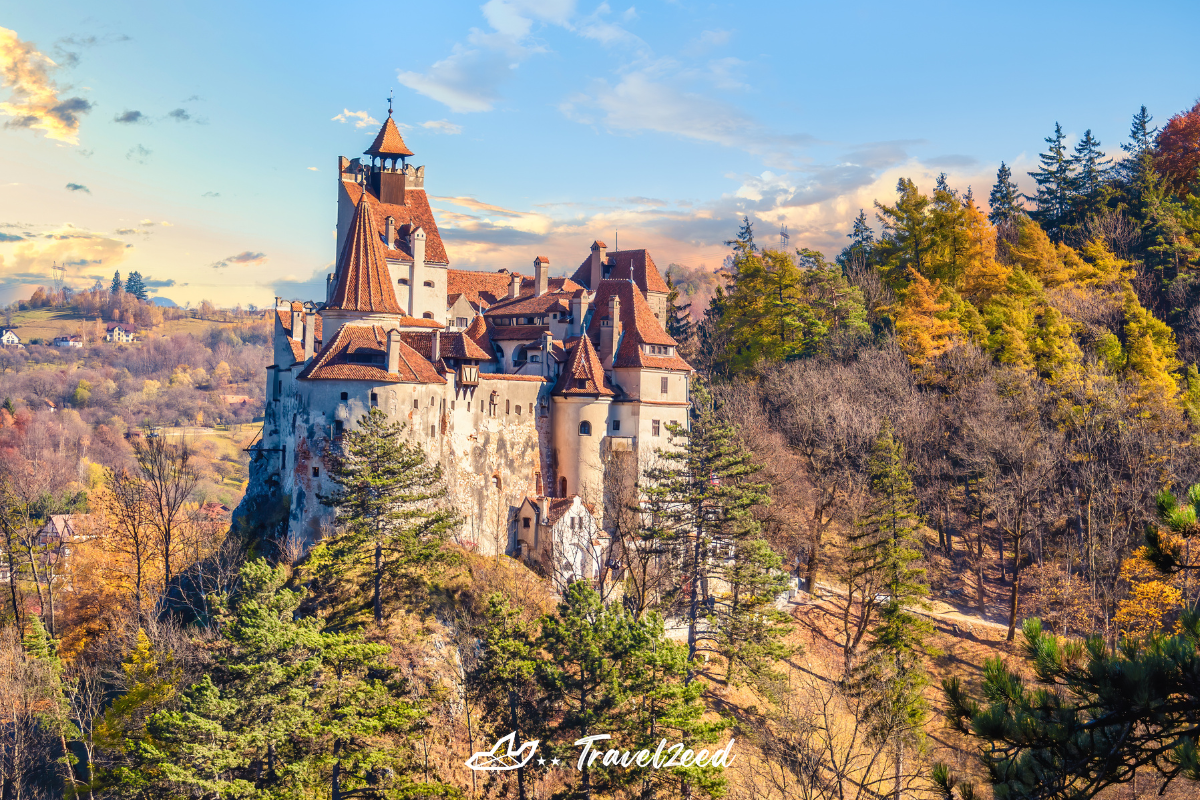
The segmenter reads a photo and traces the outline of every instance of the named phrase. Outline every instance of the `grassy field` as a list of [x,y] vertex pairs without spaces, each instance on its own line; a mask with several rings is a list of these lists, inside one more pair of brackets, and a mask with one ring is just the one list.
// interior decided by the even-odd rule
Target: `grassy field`
[[[86,323],[89,331],[95,320],[70,310],[49,308],[40,308],[13,313],[13,327],[24,343],[36,338],[42,339],[47,345],[56,336],[77,334]],[[213,325],[234,324],[210,320],[194,319],[181,319],[166,322],[162,325],[148,331],[142,332],[142,337],[170,336],[179,333],[203,333]]]

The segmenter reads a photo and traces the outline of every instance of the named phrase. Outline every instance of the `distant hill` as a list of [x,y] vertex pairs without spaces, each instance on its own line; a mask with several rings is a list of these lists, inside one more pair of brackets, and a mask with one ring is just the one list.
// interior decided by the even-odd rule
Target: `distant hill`
[[162,297],[153,297],[151,300],[152,304],[164,307],[179,308],[178,304],[168,298]]

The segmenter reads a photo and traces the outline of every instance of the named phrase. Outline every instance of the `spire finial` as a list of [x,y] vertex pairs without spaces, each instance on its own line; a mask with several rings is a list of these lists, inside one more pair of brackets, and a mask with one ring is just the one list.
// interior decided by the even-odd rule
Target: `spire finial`
[[392,115],[393,111],[392,107],[393,103],[393,98],[394,90],[389,90],[389,95],[388,102],[389,104],[388,113],[389,119]]

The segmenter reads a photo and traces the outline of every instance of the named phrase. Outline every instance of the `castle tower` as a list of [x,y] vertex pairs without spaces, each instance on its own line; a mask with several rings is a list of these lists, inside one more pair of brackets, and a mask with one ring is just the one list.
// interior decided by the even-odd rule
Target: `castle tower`
[[392,117],[392,111],[389,106],[388,117],[371,145],[363,154],[370,157],[371,169],[370,180],[372,189],[381,202],[388,204],[404,205],[407,166],[406,159],[414,154],[406,145]]
[[342,324],[373,324],[396,327],[404,313],[398,304],[389,274],[381,240],[375,225],[369,202],[365,193],[357,205],[347,238],[339,258],[333,284],[322,317],[329,331]]
[[603,445],[607,432],[611,404],[615,393],[606,385],[603,367],[589,337],[585,335],[580,338],[570,354],[553,391],[554,415],[553,441],[558,484],[554,493],[559,496],[579,495],[587,502],[603,507],[604,478]]

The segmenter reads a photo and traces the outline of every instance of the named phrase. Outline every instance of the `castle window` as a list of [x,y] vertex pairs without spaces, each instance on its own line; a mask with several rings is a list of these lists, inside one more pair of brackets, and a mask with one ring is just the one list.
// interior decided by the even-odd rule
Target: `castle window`
[[455,401],[451,399],[450,404],[450,410],[454,411],[455,407]]
[[651,436],[657,437],[661,435],[660,426],[660,420],[652,420],[652,425]]
[[423,285],[430,288],[434,288],[435,285],[433,281],[424,281]]
[[419,409],[419,400],[415,398],[414,397],[413,404],[413,408],[415,409]]
[[430,436],[432,437],[436,436],[436,425],[431,425],[430,428]]
[[668,385],[669,379],[665,376],[661,378],[661,394],[668,394]]
[[344,424],[342,420],[334,420],[334,436],[341,436],[344,430]]
[[522,413],[522,406],[518,403],[515,410],[517,415],[521,415]]
[[340,400],[344,402],[348,400],[348,393],[346,392],[341,392],[340,395]]
[[612,422],[612,429],[615,433],[620,430],[620,420],[614,419]]
[[591,429],[591,425],[589,421],[582,421],[579,426],[579,435],[586,435],[590,436],[592,432]]
[[525,529],[529,529],[531,526],[531,517],[523,517],[522,522],[522,527]]
[[534,404],[530,402],[529,407],[529,415],[533,417],[534,411]]
[[456,318],[456,326],[464,328],[469,326],[467,318],[458,317],[460,318]]
[[409,281],[405,278],[401,278],[398,280],[398,284],[404,286],[409,286]]
[[378,397],[377,393],[373,392],[370,395],[371,407],[378,407]]
[[566,477],[560,477],[560,497],[567,497],[567,481]]
[[505,410],[506,415],[510,413],[511,401],[508,399],[506,399],[506,412]]
[[313,467],[312,470],[312,477],[317,478],[319,477],[320,472],[318,467]]
[[492,478],[494,487],[499,490],[502,489],[502,483],[499,474],[494,474]]
[[555,320],[556,320],[560,317],[559,316],[557,312],[552,312],[551,314],[551,318]]
[[423,318],[428,319],[433,319],[433,314],[430,312],[424,312],[422,316]]

